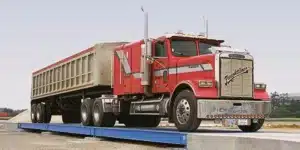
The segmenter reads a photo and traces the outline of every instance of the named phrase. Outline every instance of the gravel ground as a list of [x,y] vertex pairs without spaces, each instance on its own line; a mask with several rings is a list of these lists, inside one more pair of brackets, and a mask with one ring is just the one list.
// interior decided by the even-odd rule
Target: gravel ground
[[18,149],[26,150],[94,150],[98,149],[111,150],[154,150],[177,149],[183,149],[179,148],[161,145],[157,145],[133,142],[129,141],[107,140],[108,139],[78,137],[65,135],[61,135],[50,133],[44,132],[46,133],[38,133],[28,132],[15,130],[15,125],[11,124],[2,124],[0,131],[0,150],[20,150]]

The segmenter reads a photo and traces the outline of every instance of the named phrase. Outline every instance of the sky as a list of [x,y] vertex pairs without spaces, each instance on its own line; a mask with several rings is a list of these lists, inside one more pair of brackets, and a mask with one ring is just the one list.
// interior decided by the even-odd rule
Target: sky
[[300,16],[299,1],[295,0],[278,1],[264,0],[241,1],[237,0],[191,0],[187,1],[171,0],[160,1],[156,0],[129,0],[123,1],[111,0],[107,1],[91,0],[80,1],[62,0],[41,1],[35,0],[18,1],[14,0],[0,0],[0,79],[1,83],[0,90],[1,96],[0,107],[8,107],[16,109],[30,108],[31,73],[36,70],[70,55],[85,49],[99,42],[112,41],[130,41],[143,39],[143,14],[140,9],[142,5],[149,14],[149,35],[154,38],[167,32],[175,32],[179,30],[190,33],[204,32],[203,15],[209,20],[209,37],[225,40],[225,44],[240,48],[245,48],[255,57],[255,81],[267,83],[268,92],[276,91],[283,92],[300,92],[299,86],[300,50],[297,46],[300,42]]

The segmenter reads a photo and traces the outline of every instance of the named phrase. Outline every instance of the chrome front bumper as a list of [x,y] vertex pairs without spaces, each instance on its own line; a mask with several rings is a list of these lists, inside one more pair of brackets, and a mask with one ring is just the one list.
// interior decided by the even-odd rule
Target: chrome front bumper
[[212,100],[214,99],[209,100],[205,100],[201,99],[202,100],[197,100],[197,117],[203,119],[227,119],[233,118],[231,119],[238,118],[266,118],[271,112],[271,102],[269,101],[264,101],[242,100]]

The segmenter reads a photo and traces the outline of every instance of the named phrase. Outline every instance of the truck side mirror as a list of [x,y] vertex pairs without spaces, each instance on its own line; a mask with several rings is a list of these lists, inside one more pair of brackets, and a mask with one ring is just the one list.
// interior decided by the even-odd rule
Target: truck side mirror
[[165,69],[163,72],[163,82],[167,82],[167,81],[168,77],[167,79],[168,73],[167,69],[166,71]]

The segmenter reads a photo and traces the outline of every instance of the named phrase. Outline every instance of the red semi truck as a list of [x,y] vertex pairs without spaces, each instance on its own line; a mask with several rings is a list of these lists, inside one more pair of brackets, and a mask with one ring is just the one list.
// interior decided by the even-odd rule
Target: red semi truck
[[199,127],[201,120],[212,120],[235,119],[239,128],[245,132],[254,132],[260,129],[271,110],[269,98],[266,88],[266,84],[254,82],[254,59],[249,52],[236,50],[232,48],[222,46],[223,41],[199,35],[190,35],[181,33],[167,34],[154,39],[148,38],[147,27],[147,15],[146,17],[145,36],[143,40],[132,42],[119,42],[99,43],[87,49],[32,73],[31,119],[33,123],[49,123],[52,115],[62,115],[63,123],[80,123],[86,126],[114,127],[116,121],[124,124],[128,127],[155,127],[159,125],[161,118],[168,118],[169,122],[174,123],[178,131],[194,131]]

